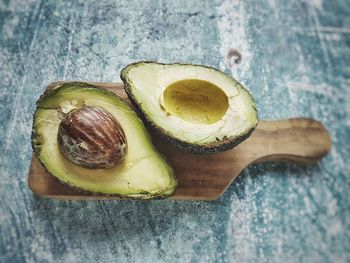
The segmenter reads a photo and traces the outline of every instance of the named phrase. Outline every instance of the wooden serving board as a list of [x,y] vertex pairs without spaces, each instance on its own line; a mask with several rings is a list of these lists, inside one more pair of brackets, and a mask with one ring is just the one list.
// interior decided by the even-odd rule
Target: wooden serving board
[[[256,129],[249,138],[233,149],[225,152],[206,156],[186,153],[152,135],[156,146],[167,158],[174,168],[178,184],[175,194],[168,198],[176,200],[216,200],[239,174],[250,164],[267,161],[287,161],[294,162],[304,165],[315,163],[327,154],[331,146],[331,140],[324,126],[320,122],[310,119],[300,118],[275,121],[260,121]],[[38,196],[57,199],[86,200],[98,200],[121,199],[117,197],[87,194],[79,192],[62,183],[47,173],[36,157],[33,155],[28,178],[28,184],[31,190]],[[128,99],[123,89],[123,84],[117,83],[92,83],[94,85],[111,90],[130,104]],[[52,88],[61,82],[57,82],[49,85],[48,89]]]

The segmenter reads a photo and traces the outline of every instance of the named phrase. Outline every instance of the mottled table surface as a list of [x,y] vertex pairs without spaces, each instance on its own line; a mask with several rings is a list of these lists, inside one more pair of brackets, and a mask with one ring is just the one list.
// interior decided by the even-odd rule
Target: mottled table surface
[[[350,119],[350,0],[294,0],[247,1],[243,0],[197,1],[45,1],[1,0],[0,8],[0,262],[214,262],[350,262],[350,254]],[[119,72],[125,65],[138,60],[156,60],[162,62],[185,62],[204,64],[216,67],[232,75],[248,87],[255,96],[261,119],[279,119],[297,116],[311,117],[322,121],[330,131],[334,144],[331,153],[317,165],[310,167],[274,163],[256,165],[246,170],[217,202],[137,201],[100,201],[92,202],[44,200],[33,195],[27,187],[27,174],[31,157],[30,137],[32,117],[36,100],[47,84],[57,80],[84,80],[120,82]]]

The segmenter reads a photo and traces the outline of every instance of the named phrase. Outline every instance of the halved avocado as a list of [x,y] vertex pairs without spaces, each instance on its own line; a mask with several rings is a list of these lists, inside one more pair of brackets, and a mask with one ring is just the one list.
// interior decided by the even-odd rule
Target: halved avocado
[[121,75],[126,92],[133,103],[138,109],[145,122],[156,131],[159,135],[185,151],[201,154],[209,154],[231,149],[248,137],[256,127],[258,120],[256,105],[250,93],[237,81],[221,71],[206,66],[182,64],[161,64],[153,62],[138,62],[127,66],[122,70]]
[[[176,184],[173,170],[160,153],[156,150],[151,141],[150,135],[134,111],[121,99],[109,91],[84,83],[73,82],[60,85],[52,90],[46,92],[37,102],[37,108],[35,112],[33,122],[32,145],[36,155],[49,173],[61,181],[80,190],[109,195],[117,195],[126,197],[141,198],[166,197],[174,192]],[[128,150],[124,163],[107,169],[89,169],[75,164],[66,158],[60,151],[57,138],[60,121],[73,109],[83,106],[96,106],[107,111],[118,120],[124,131],[128,144]]]

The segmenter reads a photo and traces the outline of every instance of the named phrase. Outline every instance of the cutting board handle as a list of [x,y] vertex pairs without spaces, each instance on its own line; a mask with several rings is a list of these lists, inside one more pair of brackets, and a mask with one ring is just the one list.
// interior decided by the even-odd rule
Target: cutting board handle
[[313,119],[301,118],[294,118],[296,119],[291,119],[276,121],[263,121],[259,122],[258,127],[249,140],[250,146],[256,148],[253,149],[254,155],[252,162],[255,163],[269,161],[290,161],[305,165],[315,163],[325,156],[330,150],[332,142],[330,137],[326,129],[323,124]]

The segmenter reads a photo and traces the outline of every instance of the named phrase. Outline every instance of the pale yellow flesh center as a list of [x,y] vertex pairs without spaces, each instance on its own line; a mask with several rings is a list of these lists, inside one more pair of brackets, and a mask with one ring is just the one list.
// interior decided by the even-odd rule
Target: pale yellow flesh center
[[168,86],[163,93],[164,105],[165,110],[170,114],[178,117],[187,122],[199,124],[212,124],[220,120],[226,113],[229,105],[227,96],[221,88],[207,81],[195,79],[188,79],[186,80],[181,80],[173,83]]

